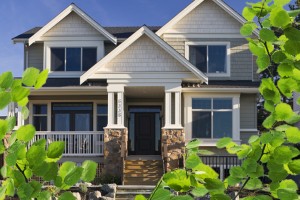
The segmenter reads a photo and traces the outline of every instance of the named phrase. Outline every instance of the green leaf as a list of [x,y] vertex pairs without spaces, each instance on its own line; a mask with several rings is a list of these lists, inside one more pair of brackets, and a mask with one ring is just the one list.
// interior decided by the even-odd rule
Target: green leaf
[[1,98],[0,105],[0,110],[4,109],[11,101],[11,94],[8,92],[0,92],[0,100]]
[[38,77],[35,85],[35,89],[39,89],[40,88],[46,83],[48,76],[48,72],[49,72],[47,68],[46,70],[44,70],[40,73]]
[[39,146],[31,146],[29,150],[27,152],[26,157],[28,161],[30,166],[37,166],[42,165],[44,161],[46,158],[46,152],[44,148],[45,147]]
[[51,197],[51,195],[49,191],[44,191],[40,192],[37,198],[39,200],[49,200]]
[[0,189],[0,199],[5,199],[6,186],[5,188],[5,186],[1,186]]
[[294,67],[291,65],[287,63],[281,63],[278,67],[278,74],[282,77],[288,77],[293,75],[293,71]]
[[209,191],[205,188],[199,188],[201,187],[197,188],[194,188],[191,192],[192,195],[196,197],[201,197],[205,196],[208,192]]
[[14,183],[12,178],[9,178],[5,180],[2,185],[6,187],[6,192],[4,193],[8,196],[9,196],[13,197],[15,193],[15,190]]
[[300,161],[298,158],[297,160],[293,160],[289,163],[288,164],[289,169],[295,174],[300,174]]
[[247,22],[244,24],[243,25],[240,30],[240,34],[246,37],[247,36],[251,36],[253,31],[257,28],[257,25],[253,22]]
[[213,194],[210,199],[213,200],[231,200],[231,199],[228,195],[222,194]]
[[243,169],[242,167],[238,166],[234,167],[231,167],[230,170],[230,174],[232,177],[241,178],[245,178],[247,175]]
[[270,13],[270,17],[269,17],[271,24],[272,25],[276,27],[283,27],[287,26],[290,22],[290,18],[288,14],[284,9],[280,8],[274,8],[276,9],[272,9]]
[[267,17],[262,23],[263,27],[268,28],[272,27],[271,26],[270,21]]
[[72,186],[78,182],[79,181],[83,171],[83,168],[79,167],[76,167],[74,168],[68,173],[64,179],[64,183],[68,185],[68,186]]
[[45,181],[48,181],[55,180],[56,176],[57,176],[58,170],[59,168],[57,163],[55,162],[51,162],[46,164],[48,165],[47,169],[44,170],[46,171],[43,177]]
[[41,183],[40,183],[36,181],[32,181],[28,184],[33,188],[33,191],[31,197],[35,198],[36,197],[38,196],[41,191],[42,186]]
[[25,98],[17,102],[19,106],[24,107],[26,106],[29,100],[28,101],[28,97],[25,97]]
[[255,159],[251,158],[248,158],[244,160],[242,164],[242,167],[246,173],[256,172],[257,166],[258,165]]
[[261,83],[259,89],[260,92],[266,100],[270,100],[271,101],[275,104],[279,103],[281,100],[280,94],[277,88],[271,78],[263,78],[261,81]]
[[12,173],[12,178],[14,179],[14,183],[17,188],[19,186],[23,183],[25,183],[25,179],[22,173],[18,170],[13,170]]
[[28,108],[25,106],[26,107],[22,107],[21,113],[22,115],[22,117],[25,121],[29,116],[29,112],[30,112]]
[[273,138],[273,135],[269,132],[265,133],[262,133],[261,137],[260,138],[262,144],[266,144],[271,142]]
[[259,33],[259,35],[262,40],[272,42],[276,40],[278,38],[274,35],[276,34],[271,30],[266,28],[262,28]]
[[58,173],[60,177],[61,176],[63,178],[73,169],[76,167],[76,163],[68,161],[66,162],[65,162],[61,165]]
[[22,126],[16,131],[17,137],[17,139],[25,142],[28,142],[32,140],[34,136],[35,132],[36,131],[34,126],[30,124]]
[[214,169],[213,169],[209,166],[202,163],[200,164],[194,169],[195,177],[199,179],[211,178],[215,179],[219,177],[218,173],[215,172]]
[[154,194],[153,194],[151,199],[154,200],[169,200],[171,195],[171,194],[169,190],[162,189],[164,188],[159,188],[159,190],[158,188]]
[[272,127],[276,121],[276,119],[274,115],[272,114],[268,116],[263,122],[263,126],[268,129],[271,128],[272,128]]
[[230,175],[227,179],[228,185],[231,186],[235,186],[240,183],[241,183],[241,182],[243,179],[231,176]]
[[26,183],[22,183],[18,188],[17,193],[19,198],[22,199],[30,199],[31,196],[34,191],[34,189],[30,184]]
[[275,116],[277,121],[284,121],[290,118],[294,115],[294,113],[290,105],[286,103],[279,103],[275,108]]
[[195,139],[189,142],[188,143],[186,146],[187,150],[188,149],[198,148],[201,144],[201,141],[199,139]]
[[203,181],[205,181],[204,186],[205,186],[207,190],[208,189],[210,193],[223,193],[225,189],[225,187],[223,183],[223,181],[222,183],[219,179],[215,179],[207,178]]
[[291,40],[287,40],[284,45],[284,49],[287,50],[285,51],[291,55],[294,55],[295,56],[300,53],[300,42],[298,42]]
[[17,155],[14,153],[9,153],[5,158],[6,164],[9,166],[14,166],[16,163],[17,159]]
[[270,112],[274,112],[275,109],[274,102],[269,100],[265,100],[264,105],[265,110],[269,111]]
[[214,152],[208,150],[202,149],[201,149],[197,152],[201,155],[214,155]]
[[47,157],[52,158],[60,158],[62,155],[64,151],[65,147],[65,143],[62,141],[57,141],[50,143],[49,147],[48,148],[48,150]]
[[253,135],[249,138],[248,143],[250,144],[257,141],[259,138],[259,136],[257,135]]
[[190,179],[186,174],[186,170],[180,169],[179,169],[166,173],[163,177],[163,181],[172,189],[179,192],[186,192],[190,190],[191,183]]
[[8,89],[13,83],[13,76],[11,72],[5,72],[1,74],[0,77],[0,88]]
[[29,87],[34,86],[39,75],[39,70],[35,68],[31,67],[29,68],[28,68],[23,72],[22,79],[22,83],[27,86]]
[[276,63],[280,63],[284,61],[287,57],[286,58],[285,52],[284,54],[282,50],[278,50],[276,51],[272,54],[272,60]]
[[5,136],[8,131],[8,124],[6,120],[4,120],[0,119],[0,140],[2,140]]
[[286,136],[288,141],[295,144],[298,143],[300,143],[300,131],[299,129],[295,127],[290,127],[292,128],[288,128],[286,131]]
[[266,55],[266,51],[264,47],[259,43],[257,43],[249,42],[249,49],[253,54],[257,56],[261,56]]
[[292,153],[291,149],[287,146],[278,146],[280,147],[276,147],[274,151],[273,156],[275,161],[281,164],[285,164],[290,162],[292,158]]
[[283,7],[285,5],[290,3],[290,0],[274,0],[274,5],[278,6],[279,7]]
[[86,182],[92,182],[90,181],[94,180],[95,176],[96,176],[97,164],[96,162],[88,160],[87,160],[85,161],[84,161],[81,167],[83,168],[83,171],[81,176],[81,180],[85,181]]
[[135,200],[147,200],[147,198],[145,196],[141,195],[136,195],[134,199]]
[[244,7],[243,11],[242,12],[242,16],[248,21],[252,21],[256,15],[255,11],[251,8],[249,7]]
[[300,41],[300,31],[297,29],[293,27],[289,27],[285,29],[284,28],[284,33],[288,39],[292,40],[293,41]]
[[218,149],[219,148],[220,150],[220,148],[224,148],[228,146],[232,141],[232,139],[233,138],[225,137],[219,140],[218,141],[216,145]]
[[202,163],[198,155],[196,154],[192,154],[187,157],[185,165],[186,165],[186,168],[191,169],[195,168],[196,167],[200,164]]
[[70,192],[69,191],[67,192],[62,193],[59,197],[58,200],[76,200],[75,196]]
[[298,199],[298,195],[297,192],[284,189],[279,189],[277,192],[277,194],[280,200],[296,200]]
[[251,178],[248,182],[245,187],[245,189],[252,190],[254,190],[262,188],[262,186],[263,186],[261,181],[257,178]]
[[252,150],[250,146],[245,144],[243,144],[241,145],[242,149],[241,150],[237,152],[237,155],[239,159],[242,159],[246,157],[251,151]]
[[270,64],[270,59],[268,55],[261,55],[263,56],[259,56],[256,61],[257,67],[258,65],[258,72],[261,72],[268,68]]
[[287,11],[290,17],[295,17],[299,15],[300,13],[300,9],[295,9],[297,10],[293,10]]
[[7,117],[6,119],[8,127],[7,126],[8,131],[9,131],[13,130],[16,125],[16,117],[14,116],[10,117]]
[[13,101],[16,102],[20,101],[26,97],[28,97],[29,93],[30,95],[30,90],[27,88],[25,88],[21,86],[15,86],[17,87],[13,88],[11,92],[12,98]]

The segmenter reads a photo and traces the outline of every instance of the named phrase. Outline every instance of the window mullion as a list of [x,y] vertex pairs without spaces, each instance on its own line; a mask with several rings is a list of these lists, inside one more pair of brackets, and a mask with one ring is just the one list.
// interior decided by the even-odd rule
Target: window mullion
[[64,64],[65,66],[64,65],[65,71],[67,71],[66,67],[67,61],[67,48],[65,46],[64,50],[65,48],[65,57]]
[[213,98],[211,98],[211,138],[213,139],[214,138],[213,133],[213,127],[214,123],[213,116]]
[[83,47],[81,47],[81,71],[83,71]]
[[208,56],[209,51],[208,50],[209,46],[207,44],[206,48],[207,52],[206,51],[207,55],[207,73],[209,73],[209,54]]

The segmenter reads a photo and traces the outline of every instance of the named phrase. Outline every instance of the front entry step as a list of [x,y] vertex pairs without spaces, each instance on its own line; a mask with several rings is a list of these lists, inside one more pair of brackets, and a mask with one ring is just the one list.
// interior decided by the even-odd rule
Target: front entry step
[[127,159],[124,164],[123,179],[124,186],[125,185],[156,185],[162,176],[163,174],[163,162],[160,158],[160,160],[157,159],[153,160],[144,160],[138,159],[140,160]]
[[136,195],[141,194],[145,196],[145,197],[149,197],[153,190],[154,190],[155,186],[147,185],[118,185],[117,187],[116,196],[116,200],[132,200],[134,199]]

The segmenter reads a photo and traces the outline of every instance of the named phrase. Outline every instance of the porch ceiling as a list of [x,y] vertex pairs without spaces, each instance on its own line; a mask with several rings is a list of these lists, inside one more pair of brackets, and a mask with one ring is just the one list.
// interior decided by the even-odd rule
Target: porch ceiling
[[148,87],[125,87],[125,96],[129,98],[163,98],[164,96],[165,90],[164,92],[164,87],[150,86]]

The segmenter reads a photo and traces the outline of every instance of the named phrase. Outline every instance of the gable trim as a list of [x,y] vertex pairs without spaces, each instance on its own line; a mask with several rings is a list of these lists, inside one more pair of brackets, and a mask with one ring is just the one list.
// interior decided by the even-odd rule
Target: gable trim
[[[173,18],[157,31],[156,33],[158,36],[162,36],[165,32],[177,23],[198,6],[206,0],[195,0],[190,4]],[[235,19],[242,24],[244,24],[246,21],[243,17],[225,3],[221,0],[210,0],[212,1],[222,8],[225,11]],[[254,34],[258,36],[259,35],[257,29],[256,31],[255,29]]]
[[117,38],[116,38],[111,34],[107,31],[94,20],[90,17],[74,4],[73,3],[69,6],[58,15],[49,22],[42,28],[32,36],[29,39],[29,45],[30,45],[37,41],[47,32],[62,20],[67,16],[73,11],[74,12],[82,18],[94,28],[98,31],[115,44],[117,43]]
[[129,46],[143,35],[145,34],[146,35],[162,48],[166,51],[174,58],[178,61],[191,72],[202,81],[208,84],[208,80],[207,76],[200,71],[193,65],[180,54],[149,29],[145,26],[143,26],[131,36],[117,47],[111,52],[101,60],[97,63],[89,70],[80,77],[80,85],[93,75],[96,71],[109,62],[118,55]]

